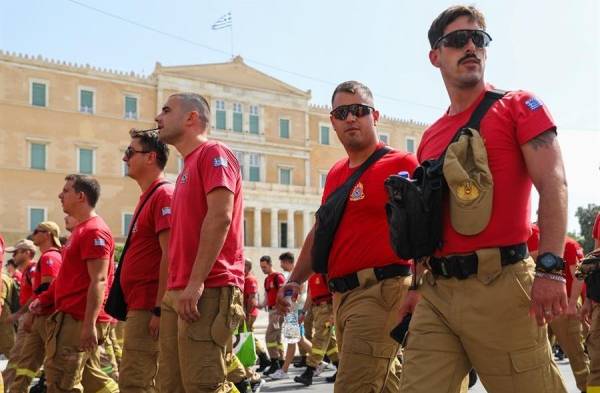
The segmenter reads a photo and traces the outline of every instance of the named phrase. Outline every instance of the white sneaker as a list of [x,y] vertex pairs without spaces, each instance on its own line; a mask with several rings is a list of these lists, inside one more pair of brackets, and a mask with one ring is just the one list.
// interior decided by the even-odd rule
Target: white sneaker
[[322,361],[315,369],[313,376],[316,377],[320,375],[326,369],[329,364],[325,362]]
[[337,367],[332,363],[334,362],[329,362],[331,363],[326,363],[325,369],[327,370],[336,371],[337,369]]
[[288,373],[284,372],[282,369],[279,369],[270,375],[268,376],[272,379],[277,380],[289,379]]

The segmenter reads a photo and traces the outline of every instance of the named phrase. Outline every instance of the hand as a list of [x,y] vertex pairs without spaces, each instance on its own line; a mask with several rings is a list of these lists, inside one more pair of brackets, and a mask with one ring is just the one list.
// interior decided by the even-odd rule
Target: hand
[[98,345],[98,340],[95,325],[86,325],[85,322],[82,326],[80,337],[80,341],[79,350],[82,351],[93,351]]
[[532,287],[531,294],[531,299],[530,316],[534,317],[540,327],[546,323],[550,323],[556,317],[564,313],[567,308],[567,300],[566,287],[565,283],[558,281],[541,277],[535,277]]
[[154,340],[158,340],[159,336],[160,317],[156,316],[157,315],[152,315],[148,325],[149,333]]
[[409,314],[413,314],[416,306],[420,299],[420,295],[418,291],[414,290],[409,290],[400,308],[399,313],[399,321],[402,321],[405,317],[405,316]]
[[180,317],[185,321],[189,323],[193,322],[199,319],[200,315],[197,306],[199,300],[203,292],[204,286],[203,282],[199,287],[188,282],[188,284],[179,297],[177,310]]
[[299,312],[299,316],[298,320],[299,324],[302,324],[304,322],[305,316],[305,312],[301,312],[300,314]]
[[36,315],[40,315],[43,309],[43,307],[39,299],[34,299],[29,305],[29,310],[32,314]]
[[569,300],[567,308],[565,312],[566,316],[570,319],[578,319],[579,315],[578,305],[577,301],[573,302]]
[[33,314],[32,314],[28,312],[24,315],[23,321],[23,325],[22,325],[25,332],[30,333],[31,333],[32,329],[33,322],[34,318]]
[[278,290],[276,304],[278,311],[283,315],[284,315],[292,311],[292,304],[286,298],[290,294],[285,295],[286,292],[291,292],[291,298],[294,302],[297,298],[300,290],[300,284],[293,282],[288,282]]
[[585,323],[589,325],[591,324],[591,318],[593,306],[593,301],[588,298],[584,298],[584,303],[580,311],[580,319]]

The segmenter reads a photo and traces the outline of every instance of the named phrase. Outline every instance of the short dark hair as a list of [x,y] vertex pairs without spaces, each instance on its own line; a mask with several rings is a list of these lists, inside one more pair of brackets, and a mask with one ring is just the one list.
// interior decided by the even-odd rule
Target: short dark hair
[[11,258],[6,262],[6,266],[11,266],[16,267],[16,263],[14,259],[15,258]]
[[331,102],[333,107],[334,98],[337,94],[342,92],[351,94],[355,94],[359,93],[363,95],[364,97],[369,99],[373,102],[373,95],[371,91],[367,86],[360,82],[351,80],[353,81],[346,81],[339,84],[335,89],[332,95]]
[[294,262],[294,254],[290,252],[284,252],[279,256],[279,260],[282,261],[286,260],[289,261]]
[[448,8],[441,13],[432,23],[428,32],[428,37],[431,48],[435,50],[434,46],[438,39],[444,35],[444,31],[446,27],[458,18],[462,16],[467,16],[470,21],[475,21],[484,31],[486,28],[485,18],[482,12],[478,10],[475,6],[456,5]]
[[263,262],[264,261],[268,263],[270,265],[272,264],[271,257],[269,255],[265,255],[260,258],[259,262]]
[[184,92],[182,93],[176,93],[172,95],[180,99],[184,111],[189,112],[193,111],[197,111],[202,119],[206,127],[209,125],[211,116],[210,113],[210,106],[207,100],[202,96],[196,93]]
[[73,181],[73,187],[76,192],[83,192],[86,197],[88,204],[93,208],[95,207],[98,200],[100,196],[100,185],[98,181],[94,178],[90,176],[81,174],[71,174],[65,177],[66,181]]
[[148,130],[139,131],[139,130],[132,129],[129,133],[132,139],[138,139],[143,148],[143,150],[156,153],[156,159],[158,167],[162,170],[164,169],[168,160],[169,154],[169,149],[167,145],[163,142],[159,140],[159,133],[155,130],[148,131]]

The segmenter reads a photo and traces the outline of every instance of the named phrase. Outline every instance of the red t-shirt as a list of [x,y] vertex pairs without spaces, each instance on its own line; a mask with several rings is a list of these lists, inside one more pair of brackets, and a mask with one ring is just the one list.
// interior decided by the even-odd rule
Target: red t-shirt
[[207,213],[207,194],[218,188],[225,188],[234,194],[233,209],[231,223],[225,241],[209,274],[204,283],[205,287],[210,288],[229,286],[236,286],[243,290],[244,280],[243,236],[243,207],[242,184],[240,167],[234,153],[225,145],[217,141],[207,141],[186,156],[183,169],[177,179],[172,204],[172,221],[169,246],[169,268],[168,289],[184,289],[188,282],[198,249],[200,233],[204,218]]
[[[331,249],[328,264],[328,275],[330,279],[346,275],[367,268],[379,267],[393,263],[404,264],[410,263],[399,258],[393,251],[390,244],[385,206],[388,200],[388,195],[383,182],[391,175],[403,171],[413,172],[417,165],[417,161],[414,155],[405,152],[391,151],[369,167],[362,175],[351,192]],[[322,199],[322,203],[326,202],[327,197],[346,181],[358,167],[349,168],[349,159],[345,158],[335,163],[328,173]]]
[[[160,186],[152,195],[139,214],[132,232],[120,277],[120,281],[129,310],[150,310],[155,306],[158,287],[160,264],[162,253],[158,237],[160,232],[170,228],[171,202],[174,188],[173,184],[168,183]],[[141,203],[146,199],[149,192],[160,182],[165,179],[157,179],[149,186],[148,190],[141,195],[135,210],[136,215]]]
[[567,236],[565,240],[564,251],[563,258],[565,262],[564,270],[566,281],[567,294],[570,298],[573,279],[570,267],[575,265],[584,257],[583,250],[580,244],[575,240]]
[[20,285],[19,302],[21,306],[25,304],[33,295],[34,275],[35,274],[36,262],[31,260],[30,263],[23,269],[21,278],[20,279]]
[[[257,295],[258,291],[258,283],[256,277],[250,272],[245,276],[244,287],[244,304],[246,305],[248,304],[250,295]],[[249,312],[250,316],[254,316],[254,317],[258,315],[258,309],[254,306]]]
[[527,241],[527,245],[529,252],[535,252],[539,250],[539,227],[535,224],[531,224],[531,234]]
[[74,228],[68,242],[62,249],[62,265],[57,278],[53,283],[55,297],[54,303],[57,310],[70,315],[77,320],[83,320],[85,315],[87,293],[90,283],[90,279],[87,268],[88,261],[95,259],[107,259],[109,262],[106,288],[102,305],[97,322],[108,322],[112,319],[104,310],[104,304],[108,295],[114,272],[114,242],[111,231],[101,217],[95,216],[80,223]]
[[62,262],[62,257],[60,251],[56,248],[50,248],[41,255],[39,260],[35,269],[33,280],[33,289],[36,290],[40,286],[43,277],[51,277],[54,279],[56,278],[60,269]]
[[332,295],[329,290],[328,285],[327,279],[323,274],[317,273],[313,273],[309,278],[308,285],[310,297],[312,301],[322,301],[331,299]]
[[592,235],[594,239],[599,240],[600,240],[600,212],[596,217],[595,222],[593,228]]
[[279,272],[272,272],[265,278],[264,285],[266,295],[267,305],[270,308],[275,306],[277,297],[278,289],[282,287],[285,283],[285,278],[283,274]]
[[[482,120],[480,130],[487,150],[488,160],[494,183],[493,208],[489,224],[481,233],[473,236],[467,236],[457,233],[450,224],[448,201],[445,201],[443,240],[443,247],[435,255],[445,255],[467,253],[480,249],[512,245],[526,242],[530,234],[530,197],[532,183],[521,150],[521,146],[540,134],[556,127],[550,114],[542,102],[530,93],[522,91],[513,91],[494,103]],[[437,159],[442,153],[459,128],[466,124],[472,113],[484,96],[483,91],[481,95],[467,110],[455,115],[445,115],[428,128],[423,135],[417,154],[420,162],[430,159]],[[486,90],[492,89],[488,84]]]

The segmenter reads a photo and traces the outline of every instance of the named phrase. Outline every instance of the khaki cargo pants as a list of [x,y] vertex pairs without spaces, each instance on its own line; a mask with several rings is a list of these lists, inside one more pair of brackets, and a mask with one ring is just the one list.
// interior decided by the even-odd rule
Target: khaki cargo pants
[[[267,349],[266,351],[265,347],[261,341],[255,336],[255,343],[256,353],[258,354],[263,353],[267,354]],[[253,332],[254,330],[254,324],[256,320],[256,316],[247,316],[246,319],[247,330]]]
[[316,368],[322,361],[326,354],[332,362],[338,363],[338,351],[336,338],[331,321],[333,313],[332,303],[323,303],[311,306],[313,318],[314,333],[312,337],[312,348],[307,360],[307,365]]
[[[600,393],[600,303],[593,302],[593,305],[591,319],[591,326],[586,340],[586,344],[590,360],[590,373],[587,382],[587,393]],[[586,301],[593,301],[590,299],[586,299]]]
[[283,321],[283,317],[275,308],[269,311],[268,326],[265,335],[266,346],[270,359],[283,359],[283,345],[281,337],[281,326]]
[[334,389],[335,393],[356,393],[399,392],[399,377],[401,370],[397,357],[400,345],[390,337],[389,333],[398,323],[399,309],[411,282],[411,277],[396,277],[377,282],[372,269],[365,269],[358,272],[360,287],[344,293],[334,292],[333,297],[333,308],[340,360]]
[[549,325],[549,327],[556,338],[558,343],[568,358],[578,389],[582,391],[586,391],[587,379],[590,372],[590,363],[589,358],[585,351],[582,324],[580,320],[576,318],[569,318],[565,315],[553,320]]
[[308,308],[305,315],[303,324],[304,326],[304,336],[307,340],[312,341],[313,333],[313,325],[314,319],[312,309],[312,303]]
[[10,387],[10,391],[16,393],[24,393],[28,392],[29,386],[43,363],[45,355],[45,345],[47,338],[46,324],[48,316],[35,316],[30,334],[25,337],[20,357],[17,365],[15,378]]
[[[47,393],[65,392],[74,393],[91,392],[114,393],[119,393],[118,384],[101,370],[98,346],[95,350],[83,352],[79,350],[82,321],[75,320],[70,315],[60,312],[56,312],[48,318],[46,327],[48,336],[46,344],[46,355],[44,366],[47,382]],[[96,330],[99,343],[103,342],[106,338],[108,327],[108,323],[96,323]]]
[[[15,333],[13,325],[5,322],[10,314],[9,306],[3,303],[2,310],[0,317],[0,354],[3,354],[8,357],[10,350],[14,345],[15,337]],[[0,375],[0,393],[4,393],[4,383],[1,372]]]
[[124,342],[123,355],[119,371],[119,387],[121,393],[153,393],[157,391],[155,381],[158,370],[158,341],[153,338],[149,332],[149,323],[152,317],[152,312],[145,310],[130,310],[127,315],[127,320],[124,331]]
[[412,317],[405,349],[401,387],[402,393],[446,392],[455,389],[467,374],[471,366],[475,368],[488,393],[524,392],[567,393],[557,367],[552,358],[546,327],[538,327],[534,318],[529,316],[530,295],[533,278],[534,264],[532,258],[501,268],[498,249],[478,250],[479,262],[479,273],[464,280],[438,278],[434,280],[430,274],[426,274],[420,292],[422,296]]
[[163,299],[160,327],[159,352],[159,375],[160,393],[201,393],[206,392],[215,393],[230,392],[233,386],[226,381],[226,348],[232,337],[233,332],[244,317],[242,293],[238,287],[222,287],[220,288],[205,288],[198,304],[200,318],[192,323],[187,323],[178,317],[176,306],[181,290],[168,290]]
[[[29,334],[24,330],[23,325],[25,314],[19,318],[15,338],[14,344],[9,353],[7,366],[3,373],[4,384],[9,387],[11,386],[15,378],[18,365],[22,355],[22,350],[25,339]],[[13,329],[12,324],[9,324],[10,328]]]

